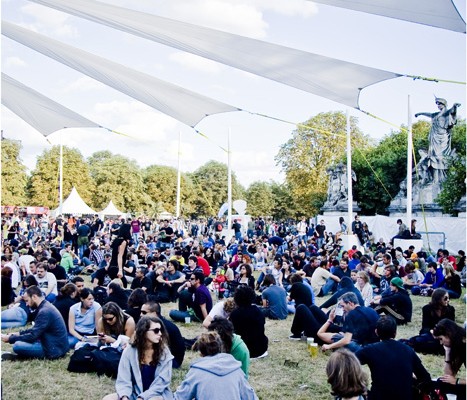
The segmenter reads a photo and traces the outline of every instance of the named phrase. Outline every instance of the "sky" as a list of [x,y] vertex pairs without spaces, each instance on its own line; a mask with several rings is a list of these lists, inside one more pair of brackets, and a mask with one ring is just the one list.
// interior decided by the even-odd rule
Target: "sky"
[[[274,161],[280,146],[290,139],[294,125],[242,112],[218,114],[203,119],[197,126],[209,139],[198,136],[193,129],[119,92],[22,45],[2,36],[2,71],[24,84],[99,124],[132,137],[120,136],[102,129],[65,129],[48,136],[49,142],[76,148],[87,158],[97,151],[106,150],[134,159],[142,168],[154,164],[178,167],[178,138],[181,133],[181,172],[192,172],[211,159],[227,163],[226,147],[229,130],[231,137],[231,166],[239,181],[246,189],[254,181],[284,181],[284,175]],[[2,0],[2,18],[55,39],[239,108],[299,124],[320,112],[342,111],[358,118],[360,130],[377,141],[396,127],[408,123],[408,99],[410,95],[411,112],[435,112],[434,96],[446,98],[449,104],[462,103],[458,116],[465,119],[466,95],[465,85],[415,80],[403,77],[382,82],[364,89],[360,95],[360,108],[390,123],[380,121],[348,107],[297,89],[144,39],[24,0]],[[114,0],[104,2],[241,35],[392,72],[466,82],[466,35],[455,32],[319,4],[303,0]],[[21,159],[31,172],[34,168],[38,156],[52,145],[39,133],[2,105],[2,128],[4,138],[22,141]],[[461,14],[465,20],[465,2],[454,0]]]

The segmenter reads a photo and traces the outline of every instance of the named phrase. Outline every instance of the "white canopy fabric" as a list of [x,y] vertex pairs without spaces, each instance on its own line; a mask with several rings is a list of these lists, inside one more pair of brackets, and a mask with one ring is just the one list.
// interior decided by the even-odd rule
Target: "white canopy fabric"
[[[426,217],[427,227],[424,226],[424,219],[421,217],[414,217],[417,221],[417,232],[421,234],[425,248],[429,245],[432,251],[436,251],[442,247],[443,238],[445,241],[445,247],[450,253],[457,254],[458,250],[466,248],[466,219],[458,217]],[[376,241],[383,238],[386,243],[398,233],[397,219],[401,217],[378,216],[360,216],[361,221],[366,222]],[[324,219],[326,227],[326,231],[335,233],[340,229],[338,220],[340,216],[319,215],[318,220]],[[431,232],[428,236],[425,232]],[[346,214],[341,215],[345,218]]]
[[61,129],[66,128],[81,127],[100,128],[101,126],[95,123],[28,87],[7,75],[2,72],[2,85],[1,102],[8,108],[26,122],[46,137],[52,133]]
[[2,34],[51,58],[99,81],[174,118],[179,121],[193,127],[206,116],[218,113],[240,110],[237,108],[163,81],[146,74],[127,67],[57,41],[2,20]]
[[[95,214],[97,213],[86,204],[78,193],[75,187],[73,187],[71,192],[67,199],[62,203],[62,209],[61,214],[75,214],[88,215]],[[59,208],[54,210],[55,216],[60,212]]]
[[466,32],[466,24],[459,13],[452,0],[377,0],[311,0],[318,3],[349,9],[407,21],[431,26],[464,33]]
[[295,49],[174,20],[90,0],[31,0],[38,3],[99,23],[203,57],[294,87],[354,108],[358,108],[358,97],[363,88],[381,81],[402,76],[395,73],[356,64]]
[[117,209],[112,200],[110,200],[107,206],[101,211],[97,214],[104,215],[116,216],[118,215],[122,215],[126,214]]

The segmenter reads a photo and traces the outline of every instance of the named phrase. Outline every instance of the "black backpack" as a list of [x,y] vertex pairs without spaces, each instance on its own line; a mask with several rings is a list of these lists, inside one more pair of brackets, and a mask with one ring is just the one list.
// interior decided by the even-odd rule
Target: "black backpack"
[[119,362],[122,354],[118,349],[110,347],[106,347],[101,349],[97,349],[93,351],[93,364],[98,376],[105,375],[112,378],[117,378]]
[[91,372],[95,372],[93,361],[94,356],[93,352],[97,347],[87,344],[82,347],[74,351],[70,358],[70,360],[67,369],[70,372],[84,373]]

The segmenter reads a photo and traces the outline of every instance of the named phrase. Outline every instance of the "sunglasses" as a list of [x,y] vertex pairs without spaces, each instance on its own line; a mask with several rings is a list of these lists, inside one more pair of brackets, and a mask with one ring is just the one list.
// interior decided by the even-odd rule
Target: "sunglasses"
[[190,281],[195,281],[197,279],[195,278],[190,278]]
[[155,333],[156,334],[162,333],[161,332],[161,328],[155,328],[151,329],[148,329],[148,332],[152,332],[151,331]]
[[115,319],[115,316],[110,317],[104,318],[102,319],[105,321],[111,321]]

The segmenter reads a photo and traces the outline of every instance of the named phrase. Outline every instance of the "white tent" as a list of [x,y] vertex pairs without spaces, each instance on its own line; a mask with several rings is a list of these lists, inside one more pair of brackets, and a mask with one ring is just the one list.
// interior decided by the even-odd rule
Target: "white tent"
[[117,209],[112,200],[110,200],[107,206],[101,211],[98,214],[102,216],[106,216],[104,215],[111,216],[124,215],[126,214]]
[[[71,192],[67,199],[63,202],[62,207],[62,214],[76,214],[85,215],[96,214],[96,212],[87,205],[82,199],[78,193],[75,187],[73,187]],[[54,215],[57,215],[59,212],[59,208],[54,210]]]

